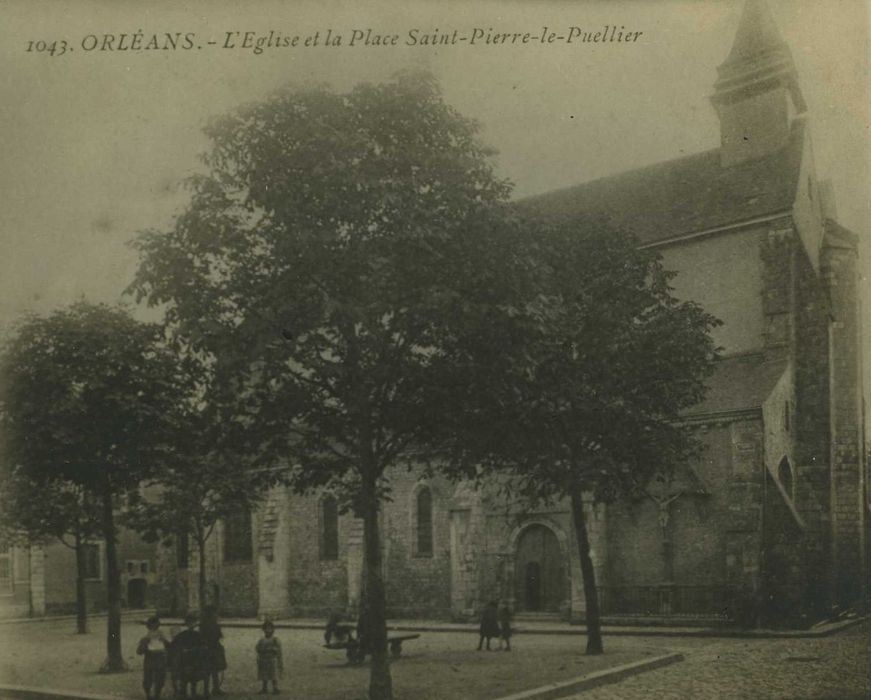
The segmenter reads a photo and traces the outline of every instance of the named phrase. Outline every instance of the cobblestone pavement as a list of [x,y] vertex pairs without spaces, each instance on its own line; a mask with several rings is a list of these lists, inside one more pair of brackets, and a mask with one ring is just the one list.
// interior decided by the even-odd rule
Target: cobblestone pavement
[[573,700],[621,700],[750,699],[754,700],[773,699],[857,700],[871,697],[871,620],[829,637],[804,639],[700,639],[674,638],[662,639],[662,647],[685,653],[685,661],[577,695]]

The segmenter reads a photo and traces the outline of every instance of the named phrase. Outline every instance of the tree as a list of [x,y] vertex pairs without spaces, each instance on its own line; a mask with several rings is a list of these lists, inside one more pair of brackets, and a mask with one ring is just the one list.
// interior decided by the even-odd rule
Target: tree
[[383,85],[361,85],[342,95],[320,88],[285,91],[214,121],[206,131],[214,146],[204,160],[209,172],[191,180],[192,201],[169,232],[145,232],[136,242],[142,261],[132,289],[152,305],[165,305],[167,323],[188,349],[209,360],[209,400],[251,449],[247,468],[270,468],[285,460],[292,466],[287,479],[301,494],[327,486],[346,489],[354,512],[363,519],[366,603],[372,656],[369,697],[379,700],[393,697],[386,648],[385,600],[378,525],[380,500],[389,492],[389,469],[418,459],[422,435],[439,419],[427,398],[440,381],[433,371],[443,321],[463,299],[456,292],[456,278],[466,276],[466,250],[498,221],[509,187],[494,176],[473,124],[445,104],[431,75],[404,74]]
[[178,380],[175,357],[162,342],[161,327],[135,321],[124,310],[80,302],[45,317],[29,316],[21,322],[4,353],[0,367],[0,387],[4,404],[2,420],[4,460],[36,483],[68,483],[81,490],[84,498],[99,504],[101,530],[106,543],[108,618],[106,671],[123,670],[120,629],[121,586],[117,552],[116,510],[126,495],[138,489],[140,482],[158,470],[172,450],[167,438],[172,435],[167,419],[184,387]]
[[78,485],[69,481],[50,477],[37,479],[28,477],[24,469],[18,467],[5,470],[0,478],[0,530],[6,539],[12,541],[22,541],[30,545],[39,544],[54,539],[74,550],[76,558],[76,608],[77,634],[87,633],[87,604],[85,584],[86,572],[86,544],[88,540],[102,536],[102,522],[99,505],[90,494]]
[[671,469],[686,462],[698,447],[689,428],[681,420],[681,412],[703,399],[705,379],[712,369],[717,352],[709,332],[718,322],[694,303],[676,300],[669,285],[670,278],[655,252],[639,248],[634,237],[592,218],[577,222],[528,221],[525,241],[513,238],[523,256],[500,257],[500,264],[509,264],[511,284],[491,288],[492,297],[469,309],[469,315],[443,356],[444,374],[455,372],[453,380],[444,382],[444,401],[456,405],[453,419],[436,439],[452,444],[451,469],[455,475],[478,478],[502,474],[502,486],[531,499],[566,498],[570,504],[585,592],[588,654],[602,653],[598,599],[584,511],[585,496],[602,503],[639,491],[653,478],[668,478]]
[[176,447],[170,463],[150,482],[146,484],[140,496],[131,501],[125,521],[149,542],[174,540],[177,547],[182,540],[193,541],[198,555],[198,598],[201,608],[208,600],[206,566],[206,544],[218,521],[242,510],[252,510],[267,488],[280,479],[280,471],[268,469],[245,470],[239,467],[244,463],[244,457],[233,458],[236,452],[232,437],[222,424],[215,422],[215,413],[203,405],[198,408],[183,404],[174,423],[181,430],[173,443]]

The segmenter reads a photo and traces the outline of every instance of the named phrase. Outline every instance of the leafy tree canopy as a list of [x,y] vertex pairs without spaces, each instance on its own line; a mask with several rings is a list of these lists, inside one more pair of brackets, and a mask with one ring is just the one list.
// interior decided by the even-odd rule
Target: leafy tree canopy
[[515,265],[514,284],[504,290],[503,305],[479,307],[467,323],[476,332],[460,334],[444,361],[458,373],[453,381],[445,383],[446,400],[457,403],[456,418],[438,439],[453,443],[453,469],[472,475],[496,471],[513,475],[513,486],[535,497],[562,497],[586,491],[605,501],[621,496],[687,460],[696,450],[693,435],[681,420],[683,411],[702,400],[717,351],[709,333],[719,322],[694,303],[676,299],[668,282],[674,275],[664,270],[657,252],[640,248],[635,238],[602,220],[590,219],[572,222],[528,221],[523,270]]
[[437,354],[444,317],[465,300],[462,284],[472,284],[472,254],[494,230],[509,186],[494,176],[473,124],[444,103],[431,76],[407,73],[384,85],[361,85],[342,95],[320,88],[288,90],[214,121],[207,131],[214,146],[204,159],[209,173],[191,179],[192,201],[170,232],[146,232],[136,241],[143,260],[132,289],[152,304],[167,304],[167,321],[192,351],[205,357],[210,368],[210,400],[225,411],[225,426],[238,428],[234,444],[247,443],[264,467],[279,454],[295,464],[295,484],[309,488],[354,478],[358,468],[377,475],[407,452],[431,417],[424,396],[439,379],[432,374],[432,358]]
[[21,467],[0,470],[0,532],[6,540],[35,544],[57,539],[71,546],[76,537],[82,540],[102,535],[100,505],[91,494],[72,482],[55,479],[40,482],[28,476]]
[[168,432],[167,419],[179,397],[175,358],[161,343],[162,335],[159,326],[139,323],[120,309],[80,302],[45,317],[31,316],[23,320],[3,353],[0,375],[3,409],[1,420],[4,462],[38,483],[69,482],[94,491],[110,483],[113,489],[135,488],[143,477],[155,471],[164,461],[169,448],[162,439]]

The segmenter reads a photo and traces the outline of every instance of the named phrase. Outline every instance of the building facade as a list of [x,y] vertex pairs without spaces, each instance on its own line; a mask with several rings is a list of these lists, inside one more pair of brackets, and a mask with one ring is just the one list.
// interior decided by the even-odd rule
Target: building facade
[[[605,614],[755,618],[759,615],[813,618],[857,600],[867,586],[868,500],[865,475],[857,236],[838,225],[831,188],[817,178],[806,108],[792,56],[763,0],[747,0],[730,53],[719,69],[711,101],[722,126],[720,147],[521,201],[520,206],[569,218],[602,213],[662,255],[678,296],[698,302],[724,324],[714,332],[724,351],[703,402],[684,416],[701,434],[705,452],[695,464],[637,500],[588,507],[590,538]],[[393,500],[383,507],[384,573],[391,616],[468,617],[490,599],[505,599],[519,612],[584,617],[584,594],[568,504],[522,512],[488,493],[403,471],[393,475]],[[331,495],[305,499],[275,488],[259,511],[222,524],[210,542],[206,565],[224,614],[321,615],[334,610],[354,610],[359,598],[362,563],[362,524],[338,511]],[[182,583],[198,563],[167,555],[159,578]],[[199,605],[187,584],[181,595],[189,607]]]
[[[74,614],[76,607],[76,557],[73,549],[55,540],[41,545],[26,545],[0,542],[0,618],[15,618],[57,614]],[[130,609],[142,609],[156,606],[158,589],[156,545],[143,542],[135,533],[122,529],[118,537],[119,562],[121,569],[122,605]],[[104,541],[96,540],[85,544],[85,592],[88,610],[94,612],[105,611],[107,606],[107,580]]]

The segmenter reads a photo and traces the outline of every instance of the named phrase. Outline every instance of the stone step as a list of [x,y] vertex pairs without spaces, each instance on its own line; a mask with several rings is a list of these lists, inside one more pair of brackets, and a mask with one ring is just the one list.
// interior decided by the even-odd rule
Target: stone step
[[522,611],[514,614],[514,619],[519,621],[538,622],[547,622],[560,621],[561,619],[559,613],[551,612],[538,612]]

